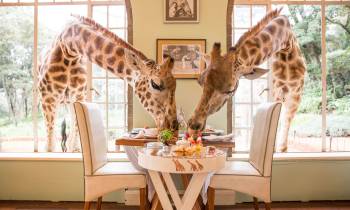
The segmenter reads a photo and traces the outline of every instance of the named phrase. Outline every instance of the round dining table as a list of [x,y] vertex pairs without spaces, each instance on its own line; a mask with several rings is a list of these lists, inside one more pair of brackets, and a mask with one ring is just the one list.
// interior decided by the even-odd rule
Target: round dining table
[[[149,174],[162,206],[164,210],[169,210],[173,209],[170,197],[171,197],[177,210],[190,210],[192,209],[203,186],[209,174],[217,171],[225,167],[226,153],[220,150],[216,150],[215,154],[209,155],[203,155],[200,157],[185,157],[187,156],[178,157],[170,155],[159,155],[148,152],[146,148],[139,150],[138,162],[140,166],[148,170]],[[181,199],[172,178],[171,174],[188,174],[193,175]],[[164,186],[166,185],[168,192]],[[169,191],[170,198],[168,195]]]

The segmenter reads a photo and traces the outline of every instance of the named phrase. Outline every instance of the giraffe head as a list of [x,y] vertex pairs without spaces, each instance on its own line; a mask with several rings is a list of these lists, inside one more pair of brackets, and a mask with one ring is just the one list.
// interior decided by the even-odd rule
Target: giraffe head
[[215,43],[213,47],[210,55],[203,55],[207,67],[198,80],[199,84],[203,87],[203,93],[194,113],[189,120],[188,125],[189,132],[192,133],[205,129],[206,120],[208,116],[220,110],[229,98],[234,95],[238,87],[239,81],[240,78],[244,77],[251,80],[256,79],[269,71],[258,67],[269,55],[265,53],[263,57],[261,52],[266,48],[268,52],[272,47],[267,44],[262,44],[257,36],[271,20],[279,16],[282,8],[270,12],[265,17],[249,30],[241,36],[237,42],[225,55],[221,55],[221,47],[220,43]]
[[[146,60],[139,62],[141,63],[139,67],[133,67],[140,70],[140,74],[135,76],[135,92],[143,106],[153,118],[155,121],[158,129],[163,129],[167,128],[176,131],[178,130],[178,125],[176,108],[175,97],[176,81],[172,73],[174,62],[173,58],[169,57],[165,58],[163,63],[158,65],[154,61],[150,60]],[[131,65],[135,64],[132,58]]]
[[178,125],[176,109],[175,97],[176,81],[172,74],[172,69],[174,65],[174,60],[169,57],[164,59],[165,61],[161,64],[157,64],[152,60],[148,59],[144,54],[106,28],[97,23],[93,20],[89,18],[74,15],[82,24],[86,25],[94,31],[102,34],[105,40],[103,42],[102,38],[95,38],[95,46],[98,40],[105,45],[100,47],[106,55],[104,60],[102,54],[100,59],[97,58],[100,56],[95,56],[95,61],[102,60],[100,65],[107,69],[118,77],[127,80],[130,85],[134,87],[134,90],[141,103],[146,110],[152,117],[156,124],[158,129],[163,129],[167,128],[176,131],[178,130]]
[[255,66],[246,66],[241,64],[239,60],[238,51],[233,47],[227,54],[221,55],[220,43],[215,43],[213,47],[210,55],[204,55],[207,68],[200,76],[197,82],[202,86],[203,90],[201,98],[195,110],[188,123],[189,127],[189,132],[191,133],[205,129],[206,120],[208,116],[220,110],[229,98],[234,95],[238,87],[239,80],[242,76],[248,79],[255,79],[261,76],[268,71]]

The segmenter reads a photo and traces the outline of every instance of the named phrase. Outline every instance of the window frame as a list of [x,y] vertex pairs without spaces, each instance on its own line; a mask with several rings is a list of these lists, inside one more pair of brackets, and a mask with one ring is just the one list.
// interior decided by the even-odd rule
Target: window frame
[[[321,8],[321,68],[322,76],[321,74],[322,94],[322,104],[321,108],[322,120],[321,134],[322,144],[321,152],[332,152],[327,150],[327,138],[326,134],[327,126],[327,114],[326,110],[327,102],[327,83],[326,79],[327,75],[327,60],[326,55],[327,51],[326,46],[326,7],[333,5],[350,5],[350,1],[338,0],[339,1],[313,0],[311,1],[303,0],[241,0],[228,0],[226,22],[227,22],[226,26],[227,36],[226,34],[227,44],[227,50],[233,45],[232,41],[234,37],[233,31],[234,27],[233,23],[234,11],[234,6],[237,5],[267,5],[267,12],[272,11],[272,5],[289,5],[287,4],[296,5],[319,5]],[[234,107],[233,98],[231,97],[227,103],[227,129],[228,133],[232,133],[234,128]],[[268,101],[272,101],[271,87],[270,89],[272,81],[270,76],[268,76],[269,91],[268,92]],[[308,152],[302,152],[305,153],[310,153]]]
[[[19,0],[16,2],[4,2],[4,0],[0,0],[0,7],[11,7],[32,6],[34,11],[33,18],[33,65],[32,74],[33,78],[32,99],[32,104],[39,104],[39,94],[37,89],[38,79],[38,63],[39,59],[38,44],[39,21],[38,19],[40,6],[54,6],[59,5],[63,6],[78,5],[83,5],[87,6],[87,17],[92,18],[93,14],[93,6],[104,6],[125,5],[126,19],[127,24],[125,24],[126,36],[126,41],[131,44],[133,44],[133,23],[132,8],[130,0],[105,0],[99,1],[87,0],[77,1],[69,0],[65,2],[56,2],[53,0],[50,2],[39,2],[39,0],[34,0],[31,2],[22,2]],[[127,109],[124,111],[125,119],[126,123],[124,123],[124,127],[129,131],[133,128],[133,88],[124,81],[126,88],[125,93],[126,99],[125,104],[123,101],[124,107]],[[39,151],[38,117],[39,113],[37,106],[33,106],[32,110],[33,126],[33,132],[34,148],[33,153],[38,153]],[[93,79],[92,72],[92,63],[88,61],[87,68],[88,73],[87,78],[88,78],[87,85],[87,101],[92,101],[92,83]],[[106,100],[104,104],[108,104],[108,96]],[[106,130],[108,130],[108,115],[107,118],[107,126]],[[107,80],[110,79],[114,79],[107,76]]]

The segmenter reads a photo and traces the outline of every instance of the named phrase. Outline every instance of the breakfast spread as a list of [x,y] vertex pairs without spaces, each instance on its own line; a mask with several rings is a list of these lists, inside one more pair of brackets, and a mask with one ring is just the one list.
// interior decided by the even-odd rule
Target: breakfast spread
[[[160,156],[181,157],[185,157],[200,158],[206,156],[212,156],[216,155],[216,149],[214,146],[210,146],[204,147],[202,142],[203,138],[201,132],[190,135],[187,131],[183,136],[181,140],[175,141],[177,142],[172,141],[174,136],[172,131],[167,129],[161,130],[158,134],[157,139],[158,137],[158,142],[149,143],[146,145],[147,153],[153,156]],[[146,133],[152,133],[153,135],[159,131],[155,129],[143,129],[141,133],[145,134]],[[171,144],[175,143],[175,145],[169,145]]]
[[205,155],[205,147],[203,147],[202,141],[202,137],[200,133],[196,136],[191,136],[187,133],[185,133],[184,137],[180,140],[176,142],[176,146],[173,146],[172,149],[172,155],[178,157],[184,157],[182,156],[189,157],[200,157],[204,155]]

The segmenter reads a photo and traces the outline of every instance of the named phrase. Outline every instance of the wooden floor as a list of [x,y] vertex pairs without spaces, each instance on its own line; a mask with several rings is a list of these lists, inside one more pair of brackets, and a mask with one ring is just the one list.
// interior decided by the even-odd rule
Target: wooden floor
[[[49,202],[27,201],[0,201],[0,210],[79,210],[83,209],[83,202]],[[350,210],[350,201],[326,201],[322,202],[309,202],[305,203],[297,202],[276,202],[272,203],[272,209],[275,210]],[[103,203],[102,208],[104,210],[137,210],[139,207],[132,207],[114,203]],[[243,204],[237,204],[236,206],[226,207],[218,207],[214,209],[221,210],[249,210],[253,209],[252,203],[245,203]],[[92,206],[91,210],[95,210],[95,206]],[[264,209],[262,205],[260,205],[260,209]]]

